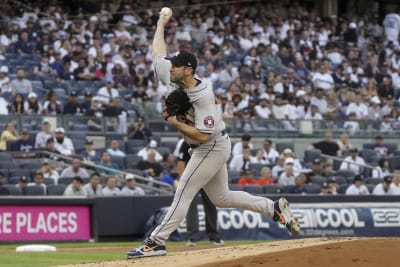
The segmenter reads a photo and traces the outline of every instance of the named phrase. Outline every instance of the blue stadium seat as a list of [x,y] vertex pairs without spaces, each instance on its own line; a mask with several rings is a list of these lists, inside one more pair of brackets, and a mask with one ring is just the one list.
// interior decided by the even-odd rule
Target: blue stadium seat
[[2,186],[6,188],[7,188],[10,193],[10,195],[17,196],[21,195],[21,192],[19,188],[14,184],[6,184]]
[[276,143],[276,149],[280,154],[282,153],[284,149],[288,148],[292,150],[294,153],[294,147],[293,143],[279,142],[280,143]]
[[59,196],[63,195],[65,190],[67,186],[63,184],[52,184],[47,186],[47,195]]
[[44,187],[40,186],[36,186],[37,185],[33,186],[27,186],[26,189],[26,195],[39,196],[45,195],[45,192]]
[[272,185],[267,185],[263,186],[264,192],[266,194],[281,194],[286,193],[286,188],[284,186],[277,184],[270,184]]
[[135,168],[137,165],[142,159],[142,157],[135,154],[127,154],[125,158],[125,164],[126,168]]
[[316,194],[320,193],[321,185],[319,184],[307,184],[303,187],[307,193],[308,194]]
[[311,178],[310,176],[311,183],[321,185],[325,182],[327,182],[328,179],[326,177],[320,176],[312,176]]
[[247,185],[245,186],[244,187],[244,191],[245,191],[252,194],[264,194],[264,191],[263,186],[259,185]]
[[29,178],[31,178],[30,170],[28,169],[23,169],[19,168],[17,169],[10,169],[8,175],[10,177],[18,177],[25,176]]
[[67,185],[71,184],[73,180],[73,177],[60,177],[58,180],[58,184],[62,184]]

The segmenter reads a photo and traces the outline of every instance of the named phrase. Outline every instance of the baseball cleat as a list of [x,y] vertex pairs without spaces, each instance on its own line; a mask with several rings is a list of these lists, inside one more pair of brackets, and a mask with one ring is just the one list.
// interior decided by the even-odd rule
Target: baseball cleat
[[190,239],[189,239],[186,244],[188,246],[196,246],[196,242],[194,240]]
[[210,241],[211,244],[217,246],[222,246],[224,245],[224,241],[222,239],[218,238],[217,239],[211,240]]
[[132,250],[127,253],[127,258],[130,259],[142,257],[159,256],[167,255],[166,254],[166,249],[165,245],[162,245],[158,244],[154,241],[148,238],[138,247]]
[[298,235],[300,232],[300,226],[296,218],[295,218],[290,210],[289,203],[286,198],[280,198],[279,200],[274,202],[274,211],[273,220],[276,221],[285,226],[292,235]]

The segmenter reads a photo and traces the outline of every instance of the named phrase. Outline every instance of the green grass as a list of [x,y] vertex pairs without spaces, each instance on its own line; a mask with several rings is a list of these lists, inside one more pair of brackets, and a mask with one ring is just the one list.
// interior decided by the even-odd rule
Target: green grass
[[[26,252],[15,252],[15,248],[22,244],[0,244],[0,267],[43,267],[59,265],[85,263],[112,260],[118,260],[125,259],[125,252],[139,244],[138,242],[109,242],[89,243],[81,242],[79,243],[47,243],[47,244],[56,246],[56,248],[91,248],[114,247],[120,247],[125,248],[120,251],[107,251],[104,249],[99,249],[99,251],[81,251],[77,250],[72,252],[34,252],[30,253]],[[262,243],[266,241],[226,241],[225,245],[237,245]],[[168,242],[167,245],[180,246],[184,246],[186,242]],[[198,242],[198,245],[208,245],[208,242]]]

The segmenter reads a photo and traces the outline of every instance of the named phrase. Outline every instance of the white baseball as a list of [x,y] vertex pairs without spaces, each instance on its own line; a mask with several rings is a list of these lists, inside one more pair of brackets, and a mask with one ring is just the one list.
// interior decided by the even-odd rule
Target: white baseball
[[168,7],[163,7],[161,10],[160,14],[164,15],[165,16],[171,16],[172,14],[172,10]]

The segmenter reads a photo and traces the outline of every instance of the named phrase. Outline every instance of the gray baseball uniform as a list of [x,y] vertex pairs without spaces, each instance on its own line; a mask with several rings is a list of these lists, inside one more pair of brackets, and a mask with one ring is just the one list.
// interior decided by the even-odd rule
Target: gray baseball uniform
[[[189,97],[193,107],[184,118],[178,118],[197,128],[201,132],[210,134],[209,142],[204,143],[200,143],[187,137],[184,138],[193,149],[191,157],[182,175],[171,206],[161,224],[155,228],[150,238],[163,245],[171,234],[185,217],[188,209],[195,195],[203,188],[211,200],[217,207],[234,208],[240,208],[266,214],[272,216],[274,212],[274,201],[263,197],[254,196],[246,192],[236,191],[230,191],[228,185],[228,176],[226,164],[229,158],[231,151],[231,142],[229,137],[225,130],[225,124],[222,119],[222,115],[218,111],[215,102],[215,97],[212,89],[199,80],[196,86],[189,89],[185,89]],[[165,84],[167,84],[170,92],[176,89],[177,85],[170,82],[170,71],[171,63],[169,60],[161,59],[155,64],[155,71],[158,78]]]

